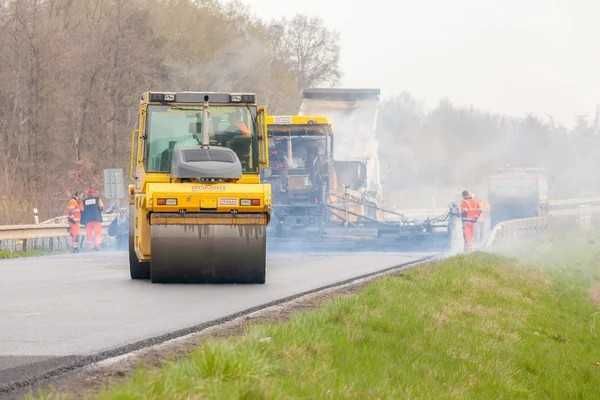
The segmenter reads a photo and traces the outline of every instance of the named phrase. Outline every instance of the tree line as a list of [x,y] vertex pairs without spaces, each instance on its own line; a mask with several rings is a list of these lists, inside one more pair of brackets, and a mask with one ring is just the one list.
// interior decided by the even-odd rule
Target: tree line
[[598,112],[593,118],[579,116],[574,128],[567,128],[547,116],[527,115],[523,117],[512,117],[479,110],[473,107],[457,107],[445,98],[429,111],[408,92],[384,101],[381,107],[378,128],[384,195],[391,203],[412,207],[421,205],[443,207],[463,189],[471,189],[482,196],[486,195],[488,177],[499,169],[506,167],[525,167],[544,168],[549,179],[549,194],[551,198],[583,197],[600,194],[600,182],[596,172],[600,167],[600,116]]
[[129,131],[135,126],[138,97],[145,90],[197,90],[257,92],[260,103],[267,105],[272,112],[291,113],[297,111],[301,89],[306,86],[334,85],[340,77],[338,35],[324,25],[322,20],[299,15],[292,19],[266,22],[252,16],[251,10],[237,2],[223,4],[216,0],[0,0],[0,157],[0,224],[29,222],[32,207],[39,207],[42,219],[60,214],[71,192],[93,186],[101,190],[102,169],[114,167],[128,168]]
[[[0,197],[0,224],[31,222],[32,207],[39,208],[42,219],[60,214],[71,192],[93,186],[101,190],[102,169],[116,167],[127,169],[130,130],[135,126],[139,95],[146,90],[201,90],[257,92],[259,100],[273,113],[297,113],[302,88],[335,85],[341,78],[339,36],[319,19],[303,16],[267,22],[253,16],[250,8],[235,2],[224,4],[216,0],[0,0]],[[599,168],[600,118],[579,118],[575,128],[568,129],[549,118],[530,116],[516,118],[455,105],[444,99],[431,111],[407,92],[382,102],[378,125],[384,196],[390,204],[404,207],[443,206],[463,187],[484,194],[488,175],[506,165],[542,167],[548,171],[552,197],[583,196],[600,192],[600,182],[593,173]]]

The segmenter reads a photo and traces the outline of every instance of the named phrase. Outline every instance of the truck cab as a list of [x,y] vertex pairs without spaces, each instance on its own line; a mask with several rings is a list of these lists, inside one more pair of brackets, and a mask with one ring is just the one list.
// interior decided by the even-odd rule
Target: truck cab
[[492,227],[505,220],[542,216],[546,214],[548,209],[548,186],[546,174],[544,170],[539,168],[504,168],[499,170],[494,174],[489,177],[488,190],[488,195],[490,207],[490,214]]

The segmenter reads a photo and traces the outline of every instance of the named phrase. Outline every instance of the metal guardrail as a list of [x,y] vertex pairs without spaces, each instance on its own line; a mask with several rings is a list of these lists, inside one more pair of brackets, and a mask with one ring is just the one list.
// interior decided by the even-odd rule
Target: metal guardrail
[[[600,215],[600,207],[597,207],[594,202],[590,202],[572,201],[570,207],[552,208],[549,215],[541,217],[527,218],[505,221],[497,224],[491,232],[486,242],[484,247],[488,249],[498,246],[509,244],[517,240],[528,239],[539,237],[547,232],[553,227],[559,226],[562,228],[568,227],[586,229],[592,226],[593,219]],[[566,201],[562,204],[567,204]]]
[[[25,225],[28,226],[51,225],[60,225],[67,226],[68,222],[68,217],[65,215],[59,216],[46,220],[42,222],[38,225]],[[113,222],[111,221],[119,215],[113,212],[107,212],[102,214],[103,219],[103,223],[108,223]]]
[[55,237],[64,237],[68,236],[68,225],[58,224],[46,225],[20,225],[0,226],[0,241],[5,240],[24,240],[40,238]]
[[491,248],[499,244],[525,238],[533,238],[542,234],[548,230],[549,222],[549,217],[535,217],[533,218],[528,218],[505,221],[496,225],[491,232],[485,244],[484,248]]
[[592,197],[588,198],[579,198],[556,200],[550,200],[549,205],[550,210],[570,209],[575,208],[579,206],[600,206],[600,197]]
[[67,225],[53,224],[51,225],[22,225],[0,226],[0,250],[13,252],[18,251],[24,251],[38,249],[52,251],[65,250],[68,246],[68,230]]
[[[54,251],[63,250],[68,248],[68,237],[69,239],[68,225],[66,222],[66,217],[57,217],[37,225],[10,225],[0,226],[0,250],[11,251],[43,250]],[[104,214],[103,226],[107,228],[116,216],[116,214]],[[85,229],[81,229],[81,236],[85,236]],[[57,223],[52,221],[60,221],[64,218],[64,223]]]

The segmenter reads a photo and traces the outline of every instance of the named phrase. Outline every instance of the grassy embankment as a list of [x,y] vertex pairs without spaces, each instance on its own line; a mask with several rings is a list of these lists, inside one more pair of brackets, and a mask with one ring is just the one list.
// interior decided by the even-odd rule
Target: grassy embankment
[[0,259],[5,259],[25,257],[38,256],[46,255],[51,254],[51,252],[42,250],[15,251],[12,251],[0,250]]
[[593,301],[600,301],[600,235],[569,242],[556,238],[518,253],[521,259],[485,254],[460,256],[370,284],[355,295],[334,299],[320,309],[298,314],[288,322],[251,326],[243,337],[211,340],[186,357],[166,364],[160,369],[138,369],[132,377],[93,396],[102,399],[288,398],[333,399],[387,398],[433,399],[598,398],[600,394],[600,306]]

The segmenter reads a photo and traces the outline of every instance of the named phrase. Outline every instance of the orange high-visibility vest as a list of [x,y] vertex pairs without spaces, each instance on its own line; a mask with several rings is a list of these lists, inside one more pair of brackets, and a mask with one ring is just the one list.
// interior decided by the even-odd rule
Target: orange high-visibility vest
[[482,212],[481,205],[480,201],[474,198],[467,199],[463,199],[460,205],[461,213],[464,221],[469,222],[476,222],[480,216]]
[[72,220],[77,223],[79,223],[81,219],[81,208],[79,202],[75,199],[70,199],[67,206],[67,216]]

